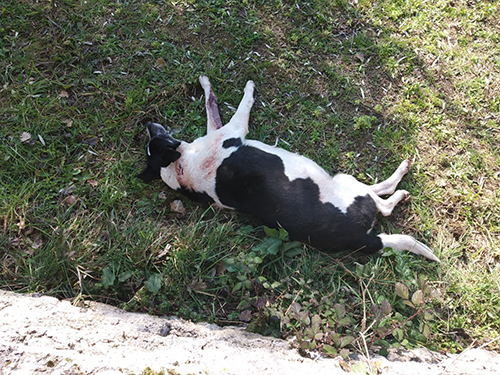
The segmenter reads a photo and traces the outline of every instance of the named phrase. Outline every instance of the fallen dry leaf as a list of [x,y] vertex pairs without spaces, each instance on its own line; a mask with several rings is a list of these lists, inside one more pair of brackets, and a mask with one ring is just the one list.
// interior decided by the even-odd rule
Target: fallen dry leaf
[[168,65],[167,64],[163,58],[159,58],[156,60],[155,67],[158,68],[162,69],[164,68]]
[[261,308],[265,306],[270,306],[270,304],[269,300],[265,297],[260,296],[259,298],[258,296],[255,306],[260,309]]
[[238,315],[238,319],[241,321],[248,322],[250,322],[252,318],[252,314],[250,310],[245,310]]
[[25,228],[25,222],[23,218],[21,217],[20,216],[18,223],[16,224],[18,227],[19,231],[24,230]]
[[185,214],[186,212],[186,210],[183,205],[182,201],[178,200],[174,200],[171,204],[170,207],[172,212],[178,213],[181,214]]
[[9,241],[12,246],[16,246],[16,247],[21,245],[22,241],[20,237],[9,237]]
[[73,123],[73,120],[69,119],[65,119],[61,121],[64,125],[65,123],[67,127],[72,127]]
[[64,200],[64,204],[65,203],[69,206],[73,205],[77,200],[77,197],[73,195],[71,195],[67,196]]
[[31,138],[31,134],[27,132],[22,132],[21,136],[20,137],[21,142],[24,142],[22,143],[29,141]]
[[224,265],[223,261],[219,261],[216,265],[215,267],[217,276],[218,275],[223,275],[226,269]]
[[35,239],[29,239],[30,245],[34,250],[38,250],[43,244],[43,242],[41,238],[37,236],[33,238]]
[[59,190],[59,193],[63,195],[69,195],[73,193],[75,186],[76,185],[72,184],[67,187]]
[[163,257],[169,253],[172,246],[171,244],[167,244],[163,250],[157,255],[158,258],[162,258]]
[[339,364],[342,369],[346,372],[351,372],[352,370],[352,368],[350,364],[344,360],[343,359],[339,359]]
[[192,280],[187,286],[187,288],[188,290],[197,292],[206,290],[207,288],[207,286],[205,282],[198,280]]

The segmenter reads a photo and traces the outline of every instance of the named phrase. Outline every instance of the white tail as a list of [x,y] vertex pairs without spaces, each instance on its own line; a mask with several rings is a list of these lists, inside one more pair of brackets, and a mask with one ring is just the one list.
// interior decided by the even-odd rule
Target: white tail
[[384,247],[389,247],[399,251],[407,251],[423,256],[428,259],[433,261],[440,262],[440,260],[435,256],[430,248],[424,244],[418,241],[412,237],[408,235],[393,234],[389,235],[385,234],[379,234],[378,236],[382,241]]

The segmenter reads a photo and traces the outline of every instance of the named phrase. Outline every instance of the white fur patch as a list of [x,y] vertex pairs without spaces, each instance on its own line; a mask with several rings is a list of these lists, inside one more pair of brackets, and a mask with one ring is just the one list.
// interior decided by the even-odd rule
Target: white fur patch
[[[204,192],[214,199],[215,203],[219,206],[225,208],[229,208],[221,203],[217,196],[215,191],[216,183],[216,172],[222,161],[231,155],[237,148],[222,148],[224,140],[240,136],[234,130],[228,127],[223,127],[195,140],[191,143],[182,142],[177,151],[181,152],[181,157],[174,163],[165,168],[162,168],[160,174],[162,179],[167,185],[173,189],[177,189],[181,187],[199,192]],[[241,136],[242,144],[245,144],[244,136]]]

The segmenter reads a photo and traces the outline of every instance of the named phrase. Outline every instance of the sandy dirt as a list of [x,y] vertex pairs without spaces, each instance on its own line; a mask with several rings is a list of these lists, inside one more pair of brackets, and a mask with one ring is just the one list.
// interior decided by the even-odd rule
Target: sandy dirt
[[77,307],[51,297],[35,295],[22,295],[0,290],[0,374],[141,374],[148,367],[154,370],[182,374],[274,374],[315,374],[345,374],[347,370],[376,374],[414,375],[455,374],[500,374],[500,355],[483,350],[473,349],[458,355],[445,355],[422,349],[411,351],[391,351],[387,358],[379,356],[371,356],[369,362],[365,357],[355,356],[347,365],[338,358],[303,358],[287,341],[262,336],[246,332],[241,328],[219,326],[211,324],[196,324],[176,318],[159,317],[127,312],[102,304],[90,303],[85,307]]

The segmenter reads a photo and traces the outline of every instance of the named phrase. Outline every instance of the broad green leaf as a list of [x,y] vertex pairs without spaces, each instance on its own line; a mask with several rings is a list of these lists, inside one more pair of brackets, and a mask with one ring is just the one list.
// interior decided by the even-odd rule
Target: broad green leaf
[[281,284],[280,282],[276,281],[271,284],[271,288],[278,288]]
[[288,233],[284,228],[280,228],[279,231],[278,238],[283,241],[287,241],[288,239]]
[[227,258],[229,259],[224,259],[223,262],[225,268],[227,272],[231,273],[238,272],[240,269],[241,264],[239,262],[237,263],[234,258]]
[[355,340],[354,337],[350,336],[342,336],[340,340],[340,347],[342,348],[348,345],[349,345]]
[[362,362],[356,362],[351,365],[352,371],[354,373],[360,373],[367,374],[368,372],[364,363]]
[[109,266],[103,269],[102,283],[105,288],[109,288],[108,287],[113,285],[115,280],[115,274],[113,270]]
[[387,349],[388,349],[392,346],[391,345],[388,341],[381,339],[376,341],[375,340],[375,344]]
[[238,233],[246,235],[252,232],[254,229],[251,225],[247,225],[242,227],[238,230]]
[[155,273],[151,275],[150,275],[147,281],[147,288],[150,292],[155,293],[156,293],[160,290],[162,282],[162,279],[161,274]]
[[390,304],[387,300],[383,300],[381,303],[381,309],[384,316],[386,316],[390,314],[392,312],[392,308]]
[[396,340],[401,341],[403,340],[404,336],[404,331],[402,329],[398,328],[397,328],[393,330],[392,334]]
[[257,279],[258,282],[262,284],[263,283],[267,281],[267,279],[263,276],[258,276]]
[[334,305],[334,309],[337,319],[339,319],[340,321],[340,319],[344,318],[346,312],[345,307],[343,304],[336,304]]
[[289,258],[292,258],[302,253],[302,248],[296,248],[298,247],[294,248],[293,248],[285,253],[285,256]]
[[312,327],[315,332],[318,332],[319,329],[322,321],[320,316],[317,314],[311,318],[311,323]]
[[277,238],[273,237],[266,237],[262,242],[254,247],[253,250],[261,254],[270,254],[274,255],[278,253],[280,245],[281,245],[282,241]]
[[273,239],[274,241],[274,243],[270,244],[270,245],[267,249],[267,253],[272,255],[276,255],[278,252],[282,241],[277,239]]
[[347,360],[349,354],[349,350],[345,348],[343,349],[341,349],[339,353],[342,358],[342,359]]
[[387,356],[388,354],[388,350],[384,347],[380,349],[378,353],[379,355],[383,356]]
[[424,337],[428,339],[431,335],[431,328],[428,324],[424,323],[422,327],[421,332]]
[[429,321],[434,319],[435,316],[433,312],[429,310],[425,310],[423,313],[423,317],[424,319]]
[[398,296],[403,299],[406,299],[406,301],[409,297],[409,291],[407,286],[399,282],[397,282],[395,286],[395,291]]
[[336,357],[338,354],[337,350],[333,347],[330,345],[324,345],[323,348],[323,352],[328,355],[334,357]]
[[284,251],[286,252],[292,249],[297,248],[302,248],[302,243],[299,241],[295,241],[291,242],[286,242],[283,247]]
[[132,276],[132,272],[130,271],[126,271],[121,273],[118,275],[118,280],[119,282],[123,282],[127,280]]
[[412,298],[411,300],[414,305],[418,306],[422,304],[423,302],[423,294],[422,290],[418,290],[413,293]]
[[415,308],[416,307],[412,302],[408,300],[404,300],[403,303],[412,308]]
[[242,282],[239,282],[235,284],[232,290],[232,294],[233,293],[241,289],[243,285]]
[[270,228],[268,227],[264,227],[264,231],[267,236],[277,238],[279,237],[279,233],[277,229]]
[[341,327],[343,327],[349,325],[351,323],[351,319],[349,317],[345,317],[343,318],[338,321],[338,325]]
[[340,343],[341,343],[340,339],[340,335],[336,333],[331,333],[330,336],[333,342],[336,347],[340,347]]

